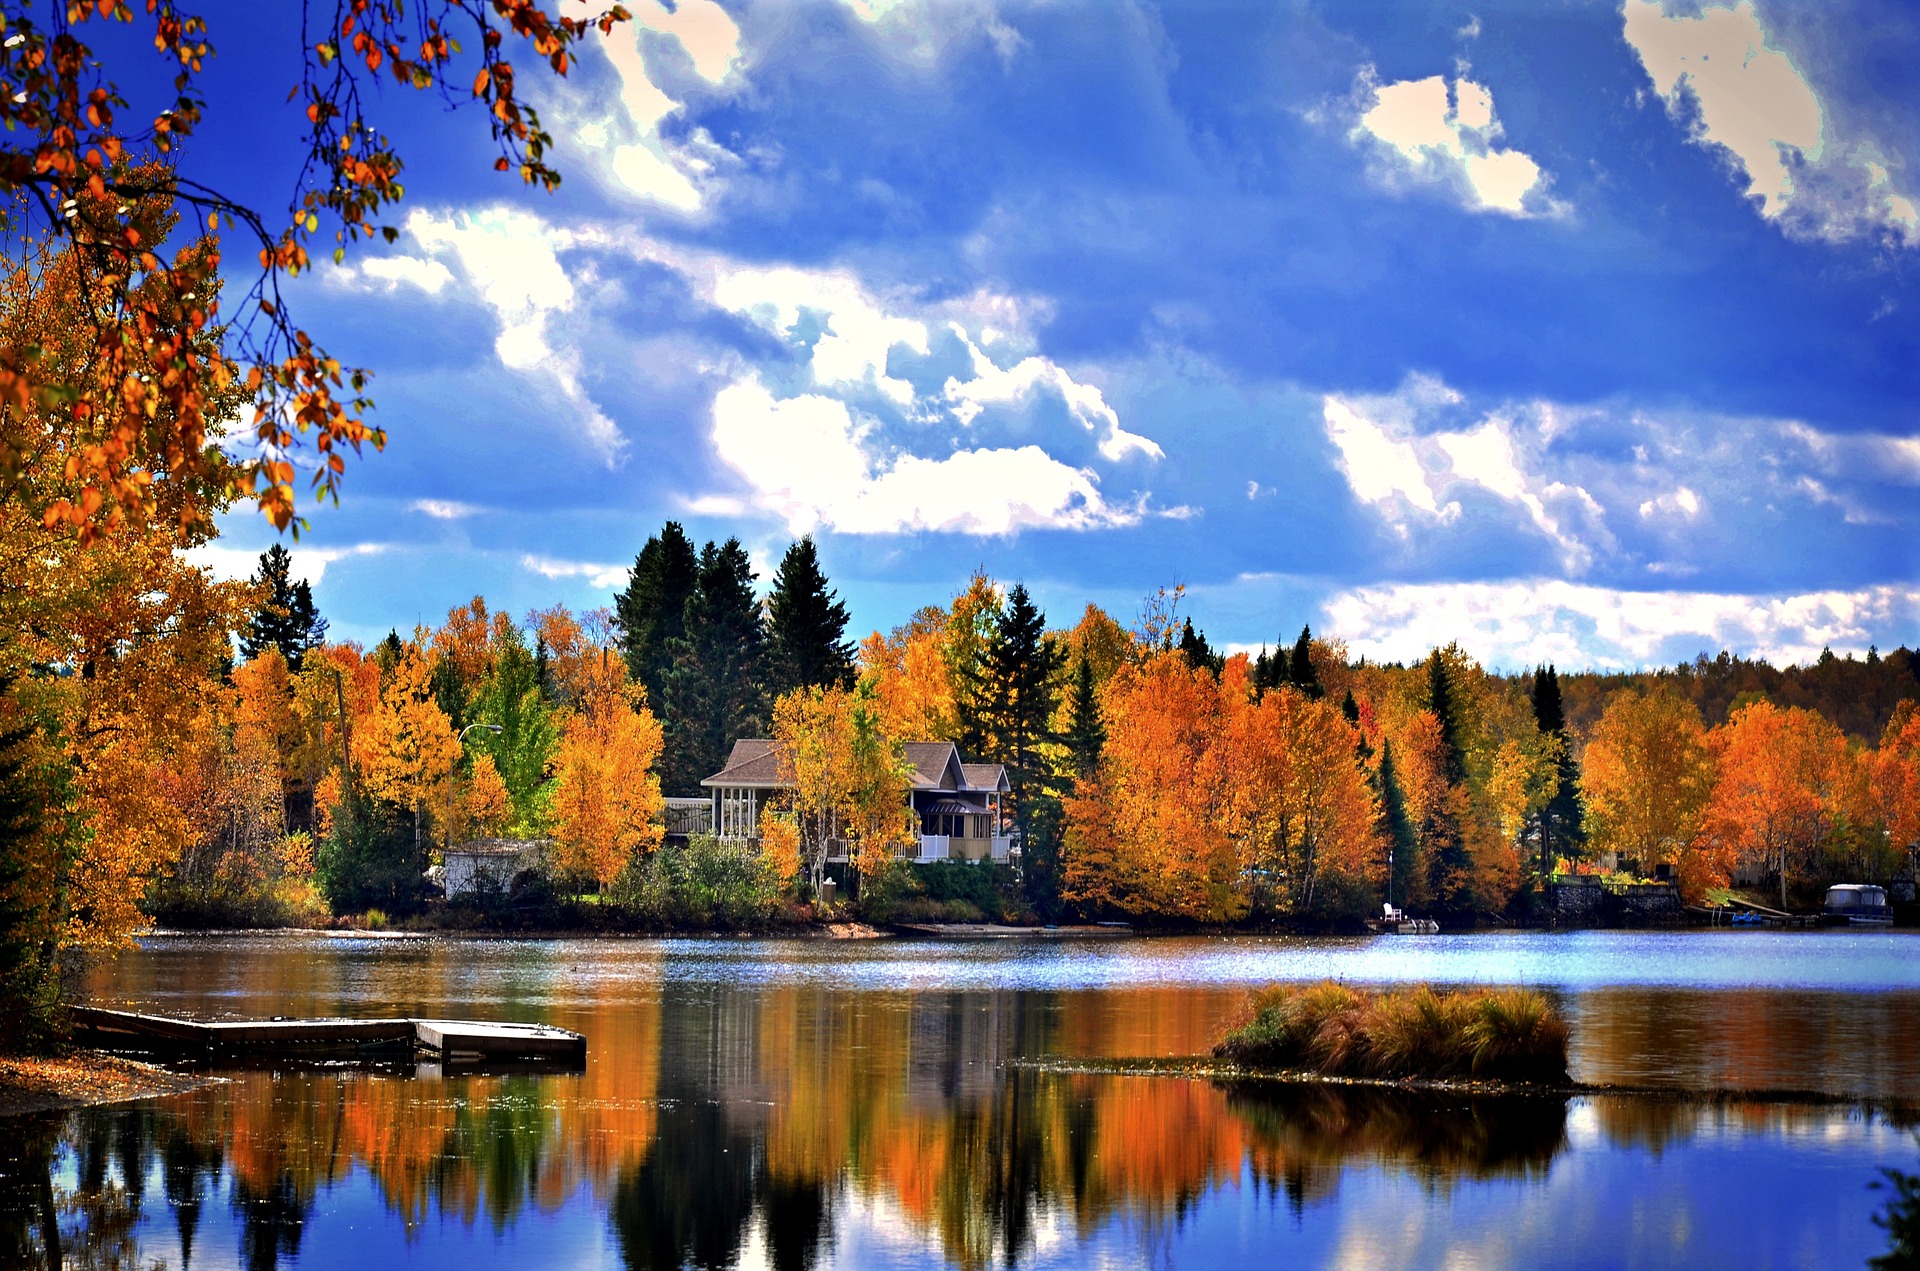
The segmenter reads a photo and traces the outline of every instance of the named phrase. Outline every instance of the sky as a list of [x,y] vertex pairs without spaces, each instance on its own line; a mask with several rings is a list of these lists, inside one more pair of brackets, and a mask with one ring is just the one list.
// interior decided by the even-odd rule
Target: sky
[[[1155,589],[1183,585],[1182,608],[1218,647],[1290,641],[1304,623],[1372,658],[1411,659],[1450,639],[1497,668],[1665,665],[1722,649],[1786,662],[1920,641],[1920,10],[1890,0],[1772,3],[1001,3],[996,0],[820,0],[780,3],[637,0],[634,22],[586,50],[565,82],[523,74],[553,133],[564,185],[552,196],[495,173],[483,116],[390,90],[379,108],[408,162],[400,239],[318,268],[291,292],[297,319],[343,361],[371,367],[386,451],[351,466],[340,506],[312,507],[294,554],[337,638],[430,624],[476,593],[509,610],[608,605],[642,543],[672,518],[698,541],[739,536],[765,578],[793,539],[810,533],[860,635],[952,597],[975,568],[1026,586],[1059,626],[1094,601],[1128,623]],[[208,123],[184,159],[193,174],[283,207],[297,125],[281,106],[300,32],[236,3],[213,9]],[[220,573],[245,574],[276,535],[255,512],[237,511],[202,558]]]

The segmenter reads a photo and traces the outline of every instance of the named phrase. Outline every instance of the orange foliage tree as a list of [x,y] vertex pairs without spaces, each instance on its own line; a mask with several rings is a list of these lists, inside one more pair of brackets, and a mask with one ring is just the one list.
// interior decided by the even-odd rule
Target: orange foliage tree
[[[289,452],[310,434],[318,458],[312,484],[323,496],[336,494],[347,452],[385,439],[364,422],[366,373],[342,367],[287,318],[279,283],[307,269],[309,243],[330,230],[337,261],[355,241],[399,233],[379,221],[402,196],[399,155],[366,114],[380,81],[485,105],[501,168],[551,189],[560,179],[545,158],[551,139],[521,94],[510,51],[522,46],[555,74],[567,73],[576,41],[628,17],[617,4],[597,14],[561,15],[532,0],[427,0],[414,6],[346,0],[303,8],[302,63],[294,92],[305,104],[304,161],[284,220],[274,227],[256,210],[177,174],[178,142],[196,129],[206,108],[200,77],[214,51],[206,21],[166,3],[95,0],[55,5],[45,27],[17,11],[0,16],[0,187],[13,227],[84,249],[95,275],[91,311],[71,332],[85,356],[48,359],[29,343],[0,344],[0,401],[13,413],[56,412],[83,442],[70,453],[71,492],[40,509],[45,527],[65,526],[82,538],[157,513],[156,485],[184,475],[252,498],[282,528],[293,522],[295,467]],[[91,20],[133,22],[144,7],[152,45],[174,77],[169,104],[150,120],[133,118],[110,70],[80,36]],[[214,280],[221,254],[213,238],[170,238],[164,223],[176,199],[210,230],[222,223],[253,241],[262,273],[235,313],[221,314]],[[234,389],[253,402],[257,454],[234,465],[206,444]],[[0,482],[18,472],[26,452],[0,445]],[[247,367],[243,370],[205,339],[218,326]],[[135,147],[160,155],[162,163],[137,162]],[[462,67],[461,36],[472,46]]]
[[1887,725],[1873,763],[1872,788],[1891,849],[1906,853],[1909,875],[1920,872],[1920,796],[1920,712],[1910,703],[1902,703]]
[[664,745],[661,725],[644,704],[644,690],[628,682],[625,661],[603,648],[595,658],[583,660],[578,681],[578,702],[563,722],[551,808],[554,828],[553,866],[558,873],[589,878],[602,888],[619,876],[636,852],[649,851],[661,841],[663,801],[659,780],[653,769]]

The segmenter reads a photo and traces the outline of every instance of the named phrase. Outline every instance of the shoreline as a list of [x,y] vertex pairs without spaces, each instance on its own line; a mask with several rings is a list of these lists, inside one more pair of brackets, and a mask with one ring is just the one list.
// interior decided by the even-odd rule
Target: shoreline
[[217,1083],[219,1077],[185,1073],[106,1052],[80,1048],[55,1056],[0,1056],[0,1123],[20,1118],[69,1111],[83,1107],[183,1094]]
[[1877,1112],[1905,1125],[1920,1122],[1920,1102],[1859,1094],[1785,1088],[1702,1087],[1596,1084],[1574,1081],[1547,1084],[1491,1080],[1333,1076],[1307,1070],[1254,1068],[1204,1056],[1076,1060],[1014,1059],[1010,1065],[1032,1071],[1072,1075],[1165,1076],[1238,1083],[1304,1087],[1337,1087],[1474,1097],[1550,1099],[1624,1097],[1710,1105],[1773,1103],[1806,1106],[1855,1107]]

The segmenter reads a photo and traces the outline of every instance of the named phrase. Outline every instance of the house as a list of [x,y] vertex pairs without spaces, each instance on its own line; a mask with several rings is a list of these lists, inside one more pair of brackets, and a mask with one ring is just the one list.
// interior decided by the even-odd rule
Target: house
[[[908,859],[923,862],[951,859],[1008,861],[1019,854],[1017,835],[1009,834],[1002,804],[1009,785],[1003,764],[965,764],[952,742],[906,742],[902,748],[910,778],[909,800],[918,824],[918,851]],[[759,820],[768,804],[795,784],[781,775],[780,743],[767,739],[736,740],[725,767],[700,783],[711,792],[714,831],[723,838],[757,839]],[[844,843],[829,851],[829,860],[845,860]]]
[[491,838],[482,838],[461,843],[446,849],[439,879],[449,899],[490,889],[507,892],[523,873],[544,871],[546,841]]

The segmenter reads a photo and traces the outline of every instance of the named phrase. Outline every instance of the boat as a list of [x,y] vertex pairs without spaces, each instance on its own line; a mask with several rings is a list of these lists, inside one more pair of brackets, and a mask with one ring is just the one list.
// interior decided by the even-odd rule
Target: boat
[[1891,927],[1893,919],[1885,888],[1868,884],[1839,884],[1828,888],[1822,914],[1826,924],[1871,927]]

